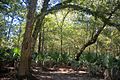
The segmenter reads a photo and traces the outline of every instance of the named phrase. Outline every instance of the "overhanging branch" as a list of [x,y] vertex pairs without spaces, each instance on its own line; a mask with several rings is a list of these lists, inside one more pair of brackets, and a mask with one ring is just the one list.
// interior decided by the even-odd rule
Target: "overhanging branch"
[[[67,3],[67,4],[60,3],[58,4],[45,12],[46,16],[47,15],[50,13],[52,13],[59,10],[67,8],[71,8],[71,9],[83,12],[90,15],[95,16],[100,19],[105,23],[106,23],[106,25],[113,26],[116,27],[120,32],[120,27],[119,29],[120,25],[120,24],[113,23],[109,20],[107,19],[105,15],[101,14],[101,12],[96,11],[98,12],[94,11],[93,11],[90,9],[79,5]],[[118,9],[120,9],[120,3],[117,5],[119,5]]]
[[[104,24],[101,28],[100,27],[96,33],[95,31],[95,35],[94,33],[93,38],[92,36],[90,40],[87,40],[89,41],[85,43],[81,48],[79,52],[78,54],[77,52],[76,59],[74,60],[79,61],[79,58],[83,52],[86,48],[87,47],[95,43],[96,42],[99,35],[103,30],[104,28],[107,24],[104,22]],[[118,5],[114,8],[113,12],[112,10],[108,18],[106,19],[110,20],[110,19],[114,13],[118,10],[119,5]]]

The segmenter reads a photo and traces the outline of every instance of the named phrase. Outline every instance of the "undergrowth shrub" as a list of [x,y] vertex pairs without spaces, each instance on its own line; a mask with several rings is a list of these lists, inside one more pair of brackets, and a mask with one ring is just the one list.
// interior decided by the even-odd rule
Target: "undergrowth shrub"
[[8,48],[4,47],[6,48],[0,48],[0,67],[3,67],[7,65],[10,66],[14,66],[15,61],[18,61],[20,57],[20,49],[18,48]]
[[70,66],[74,67],[78,67],[78,68],[82,66],[83,66],[89,69],[94,70],[101,70],[103,67],[108,68],[112,68],[114,66],[118,66],[119,68],[120,64],[120,58],[117,58],[110,54],[100,53],[85,53],[85,52],[80,56],[80,60],[79,61],[75,61],[74,58],[75,55],[66,53],[62,53],[62,54],[58,52],[48,52],[50,53],[39,54],[38,53],[36,58],[35,56],[35,61],[39,62],[38,61],[42,62],[42,64],[48,63],[49,61],[49,64],[53,65],[51,66],[58,65],[69,65],[70,62]]

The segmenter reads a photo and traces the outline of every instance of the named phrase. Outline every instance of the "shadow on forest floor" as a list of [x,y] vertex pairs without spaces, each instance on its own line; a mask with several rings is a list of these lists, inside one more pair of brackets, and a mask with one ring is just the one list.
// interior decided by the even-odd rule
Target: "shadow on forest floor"
[[[34,79],[39,80],[102,80],[104,79],[100,79],[100,78],[96,76],[92,77],[90,77],[88,72],[80,70],[76,70],[78,71],[71,69],[73,68],[67,68],[69,67],[64,68],[66,67],[52,68],[47,68],[36,67],[32,68],[32,74],[35,78],[30,79],[32,80],[36,80]],[[16,73],[16,72],[13,67],[8,67],[6,70],[4,69],[3,68],[2,72],[0,72],[0,80],[15,80],[15,77],[14,77]]]
[[69,70],[64,68],[59,68],[59,70],[55,71],[42,72],[36,75],[34,74],[36,77],[37,78],[40,80],[99,80],[94,78],[88,77],[88,73],[84,71],[72,71],[72,69]]

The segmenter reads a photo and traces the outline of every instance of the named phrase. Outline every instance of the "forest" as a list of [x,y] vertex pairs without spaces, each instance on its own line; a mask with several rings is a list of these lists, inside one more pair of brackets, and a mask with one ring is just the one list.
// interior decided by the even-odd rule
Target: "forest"
[[120,0],[0,0],[0,80],[120,80]]

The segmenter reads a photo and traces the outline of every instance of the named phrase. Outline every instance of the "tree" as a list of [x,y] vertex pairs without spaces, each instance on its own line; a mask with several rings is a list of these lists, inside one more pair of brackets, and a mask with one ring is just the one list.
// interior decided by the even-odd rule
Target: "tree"
[[[85,50],[85,48],[91,45],[96,42],[97,39],[100,33],[102,32],[106,25],[106,22],[104,22],[103,26],[97,30],[98,31],[92,34],[94,34],[91,38],[91,39],[87,41],[89,42],[87,42],[81,47],[80,51],[76,56],[76,60],[79,61],[79,58],[84,50]],[[110,20],[113,14],[119,9],[120,3],[118,3],[116,7],[115,5],[115,7],[111,12],[108,18],[106,19],[109,20]]]
[[39,14],[35,17],[35,12],[37,1],[38,0],[29,0],[28,3],[28,10],[26,26],[25,31],[22,47],[21,54],[21,59],[18,73],[19,77],[21,76],[25,76],[25,77],[29,75],[30,65],[31,59],[31,55],[34,50],[34,46],[35,47],[38,35],[39,31],[40,32],[43,25],[43,21],[46,15],[50,13],[54,13],[58,11],[59,10],[67,8],[71,8],[71,9],[79,11],[84,13],[87,14],[91,15],[95,17],[95,19],[99,19],[98,18],[105,24],[101,27],[100,27],[96,33],[94,33],[93,37],[86,43],[85,44],[84,46],[83,44],[83,48],[81,48],[80,54],[78,53],[77,57],[77,61],[79,57],[80,56],[81,52],[85,51],[84,50],[87,46],[92,44],[95,43],[99,35],[106,25],[117,27],[118,31],[119,30],[118,26],[120,25],[117,23],[115,23],[111,20],[110,19],[112,16],[116,11],[119,7],[119,3],[118,6],[114,9],[116,10],[114,10],[109,13],[110,12],[109,9],[108,11],[107,9],[108,13],[103,13],[102,11],[106,11],[104,9],[100,11],[94,10],[94,6],[92,9],[90,6],[86,7],[82,7],[86,5],[83,4],[82,6],[74,4],[71,4],[71,1],[73,0],[67,0],[57,4],[49,9],[48,6],[48,4],[50,0],[44,0],[42,7],[42,8]]
[[35,19],[35,14],[37,2],[37,0],[29,0],[27,1],[28,5],[28,7],[27,5],[28,9],[27,19],[26,26],[24,36],[23,42],[22,45],[21,55],[19,68],[18,73],[18,77],[20,80],[24,78],[25,77],[26,79],[26,75],[28,77],[30,73],[29,72],[30,68],[29,70],[30,66],[29,68],[30,62],[28,61],[32,59],[30,59],[31,57],[30,58],[31,53],[32,41],[32,32]]

